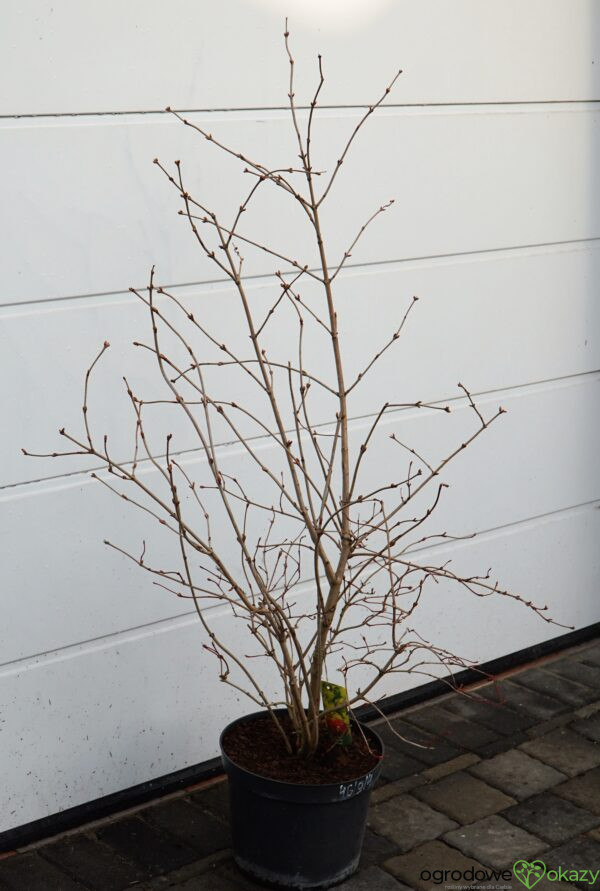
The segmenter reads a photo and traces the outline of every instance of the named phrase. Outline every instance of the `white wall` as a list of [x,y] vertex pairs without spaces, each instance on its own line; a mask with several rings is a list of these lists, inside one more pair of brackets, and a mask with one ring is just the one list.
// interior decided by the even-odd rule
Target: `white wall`
[[[88,463],[25,459],[19,449],[52,450],[59,425],[78,429],[82,374],[104,338],[112,341],[111,354],[94,387],[95,423],[125,456],[127,408],[118,385],[123,371],[147,394],[156,385],[152,367],[130,345],[147,331],[146,318],[127,288],[145,283],[150,265],[207,319],[234,337],[235,296],[199,255],[176,215],[177,200],[150,161],[182,158],[195,189],[216,205],[235,206],[239,178],[231,166],[160,110],[167,104],[183,108],[225,140],[270,161],[294,150],[285,105],[287,62],[282,49],[280,5],[273,0],[78,3],[74,0],[25,0],[2,11],[0,156],[4,179],[0,337],[2,372],[1,502],[0,759],[3,774],[0,831],[210,758],[222,723],[248,707],[216,681],[194,614],[101,542],[107,536],[135,549],[148,531],[142,519],[88,479]],[[476,539],[431,550],[431,560],[451,558],[467,570],[494,568],[505,584],[548,606],[558,621],[581,628],[598,619],[600,307],[600,185],[596,160],[600,146],[600,19],[593,0],[419,0],[313,3],[289,2],[301,93],[315,82],[314,55],[323,52],[328,78],[318,128],[319,163],[329,167],[364,103],[372,101],[398,64],[405,70],[390,102],[363,134],[340,178],[327,220],[332,253],[344,250],[364,216],[389,197],[398,198],[395,207],[364,240],[338,285],[347,361],[379,344],[413,293],[422,297],[405,341],[380,364],[369,388],[353,403],[353,435],[358,438],[380,393],[392,391],[398,401],[451,399],[462,379],[490,412],[500,403],[510,411],[447,476],[452,487],[435,525],[458,534],[478,531]],[[421,633],[467,657],[486,660],[548,639],[564,631],[506,603],[445,596],[426,599],[415,621]],[[471,423],[459,401],[449,427],[438,413],[405,412],[390,419],[388,427],[437,451]],[[271,195],[253,218],[266,236],[311,258],[304,233]],[[274,289],[265,257],[248,257],[253,299],[266,303]],[[224,460],[251,476],[237,450],[223,445]],[[215,620],[233,640],[240,631],[224,612]],[[416,680],[394,678],[381,693],[396,692]],[[176,445],[183,452],[194,444],[180,426]],[[184,460],[199,474],[203,463],[192,451]],[[169,544],[154,536],[159,556],[168,559]]]

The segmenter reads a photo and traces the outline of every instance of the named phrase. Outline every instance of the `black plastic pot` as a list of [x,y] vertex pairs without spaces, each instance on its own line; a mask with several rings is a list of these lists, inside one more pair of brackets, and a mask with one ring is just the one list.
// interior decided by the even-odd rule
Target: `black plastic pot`
[[[235,725],[264,717],[265,712],[258,712],[233,721],[221,734],[220,743],[223,765],[228,776],[234,857],[239,868],[253,877],[279,887],[299,889],[327,888],[344,880],[357,869],[365,830],[370,794],[379,772],[380,762],[368,773],[347,782],[322,785],[303,785],[283,782],[255,774],[235,764],[223,749],[223,737]],[[384,748],[381,739],[370,727],[362,726],[364,733],[382,755]]]

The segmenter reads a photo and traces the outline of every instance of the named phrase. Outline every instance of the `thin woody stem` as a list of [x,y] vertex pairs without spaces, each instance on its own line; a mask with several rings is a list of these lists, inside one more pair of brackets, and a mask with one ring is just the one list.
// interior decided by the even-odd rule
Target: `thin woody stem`
[[[205,636],[201,646],[217,660],[220,680],[271,714],[288,753],[310,757],[317,751],[322,727],[321,684],[327,672],[337,671],[348,692],[346,707],[370,703],[377,685],[392,674],[437,677],[468,662],[428,640],[408,624],[434,585],[482,598],[497,596],[521,604],[548,622],[565,627],[527,596],[509,591],[486,575],[462,575],[424,555],[427,548],[471,537],[430,531],[429,523],[447,487],[441,473],[505,411],[501,407],[488,418],[463,383],[458,385],[477,428],[442,457],[431,458],[383,429],[393,410],[412,408],[448,414],[450,405],[387,395],[364,415],[352,415],[354,391],[398,340],[417,299],[413,298],[396,328],[387,327],[375,354],[353,356],[359,372],[347,373],[334,283],[369,225],[393,203],[381,205],[360,228],[342,256],[331,266],[322,208],[361,127],[387,97],[400,72],[357,122],[327,179],[312,166],[313,134],[324,77],[321,57],[306,126],[295,97],[295,68],[286,20],[285,49],[289,64],[288,101],[299,161],[277,168],[249,159],[176,111],[175,117],[225,153],[237,159],[254,181],[224,220],[187,191],[179,160],[173,174],[157,158],[155,163],[177,192],[180,210],[200,251],[233,286],[245,340],[239,341],[226,301],[218,307],[227,342],[204,321],[204,296],[183,298],[155,285],[153,268],[147,290],[132,290],[147,308],[152,335],[148,343],[133,341],[142,355],[151,354],[162,390],[143,400],[124,376],[133,436],[126,437],[134,457],[116,461],[108,434],[96,437],[89,413],[92,378],[109,345],[107,340],[84,373],[83,431],[78,437],[60,429],[70,448],[38,457],[85,456],[96,460],[101,470],[91,476],[137,511],[147,524],[163,526],[178,542],[177,568],[161,566],[146,554],[146,539],[139,554],[106,540],[107,545],[137,564],[162,591],[193,602]],[[239,234],[242,219],[267,181],[300,207],[318,262],[277,250],[253,234]],[[245,245],[287,265],[271,271],[278,287],[267,299],[248,283],[242,251]],[[208,610],[220,605],[231,621],[243,623],[250,645],[242,650],[214,632]],[[373,446],[385,436],[401,447],[393,472],[373,461],[376,476],[364,477]],[[155,414],[182,420],[183,445],[166,431],[153,443]],[[233,398],[217,389],[218,373],[242,383]],[[275,693],[265,687],[254,666],[262,660],[269,662]],[[289,316],[297,339],[292,354],[280,352],[290,341]],[[276,711],[285,707],[291,725],[281,721]]]

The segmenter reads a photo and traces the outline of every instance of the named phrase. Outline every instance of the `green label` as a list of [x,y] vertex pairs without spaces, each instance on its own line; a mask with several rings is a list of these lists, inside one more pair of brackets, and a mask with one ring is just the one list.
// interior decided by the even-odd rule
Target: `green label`
[[351,744],[352,739],[349,714],[347,706],[347,692],[344,687],[327,682],[322,682],[321,688],[323,707],[326,712],[325,719],[328,729],[337,739],[338,744],[346,746]]

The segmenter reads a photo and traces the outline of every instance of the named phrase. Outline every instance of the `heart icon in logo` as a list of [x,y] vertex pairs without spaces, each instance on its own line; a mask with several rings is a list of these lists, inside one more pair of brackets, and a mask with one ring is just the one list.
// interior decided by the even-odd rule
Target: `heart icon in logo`
[[513,871],[515,876],[526,888],[531,889],[542,879],[546,872],[546,866],[542,861],[538,860],[531,862],[520,860],[513,865]]

